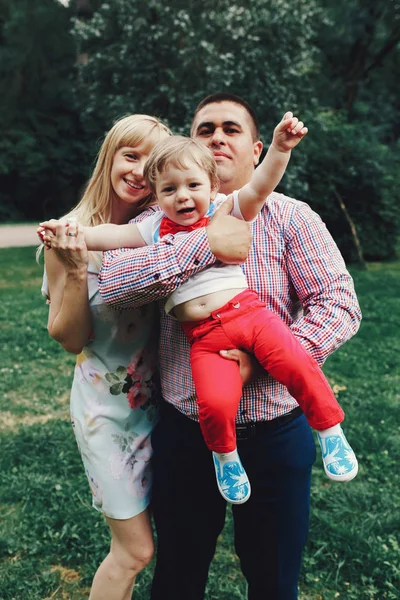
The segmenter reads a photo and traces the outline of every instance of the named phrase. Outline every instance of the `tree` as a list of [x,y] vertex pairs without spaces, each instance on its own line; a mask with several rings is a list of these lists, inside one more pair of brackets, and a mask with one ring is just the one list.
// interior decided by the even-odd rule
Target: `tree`
[[77,191],[84,182],[86,169],[82,167],[85,148],[78,114],[71,91],[71,82],[76,56],[74,40],[69,32],[71,12],[55,0],[40,0],[33,3],[28,0],[4,0],[0,7],[1,13],[0,77],[2,92],[2,108],[0,112],[1,138],[0,182],[1,186],[0,207],[0,218],[16,218],[35,219],[51,215],[58,215],[76,201]]
[[[322,73],[326,73],[328,78],[332,78],[333,83],[326,88],[329,92],[336,91],[333,97],[336,108],[344,108],[353,120],[358,118],[357,103],[366,99],[373,100],[373,96],[367,93],[376,87],[375,77],[378,73],[380,86],[386,89],[391,79],[397,82],[397,91],[400,91],[397,77],[398,69],[400,33],[400,0],[339,0],[335,3],[330,0],[321,0],[324,6],[325,24],[320,30],[319,42],[324,58]],[[397,97],[397,108],[400,103]]]
[[268,137],[277,118],[289,107],[296,107],[306,95],[308,71],[312,71],[315,50],[309,43],[320,17],[316,1],[302,0],[267,2],[263,0],[248,0],[240,3],[227,0],[206,0],[202,2],[173,0],[169,2],[138,0],[134,3],[129,0],[115,0],[112,4],[103,3],[91,20],[76,20],[75,32],[81,52],[88,58],[86,64],[81,65],[79,95],[83,99],[82,108],[85,121],[92,133],[100,133],[117,117],[130,112],[146,112],[163,116],[175,130],[187,132],[191,114],[198,101],[206,94],[218,90],[230,90],[246,97],[257,106],[264,132],[268,130]]

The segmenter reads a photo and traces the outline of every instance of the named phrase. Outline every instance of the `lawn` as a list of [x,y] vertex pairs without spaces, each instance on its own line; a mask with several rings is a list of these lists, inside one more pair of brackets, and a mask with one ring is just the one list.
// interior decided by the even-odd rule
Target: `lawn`
[[[87,599],[92,575],[108,549],[108,533],[102,517],[92,509],[90,495],[69,421],[68,401],[74,358],[48,337],[46,327],[47,307],[40,295],[41,269],[35,262],[33,248],[0,250],[1,338],[0,424],[1,440],[0,469],[0,600]],[[346,412],[346,432],[360,460],[359,476],[349,484],[332,484],[323,475],[319,453],[313,476],[311,529],[303,566],[300,600],[330,600],[338,597],[347,600],[392,600],[400,598],[399,569],[400,496],[399,491],[399,446],[400,262],[370,265],[369,271],[352,270],[364,317],[359,334],[328,359],[324,369]],[[245,600],[246,589],[232,545],[232,526],[229,512],[226,526],[219,540],[216,557],[212,564],[206,600]],[[150,566],[138,579],[133,599],[148,600],[152,570]]]

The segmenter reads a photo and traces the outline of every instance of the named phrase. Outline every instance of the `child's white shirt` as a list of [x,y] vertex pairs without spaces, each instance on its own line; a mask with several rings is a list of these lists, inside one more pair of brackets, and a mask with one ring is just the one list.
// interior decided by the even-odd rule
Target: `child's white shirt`
[[[240,266],[238,265],[230,265],[218,262],[192,276],[176,289],[167,300],[165,306],[165,310],[167,314],[171,312],[175,306],[204,295],[220,291],[232,289],[245,289],[248,287],[246,278]],[[144,220],[137,223],[140,233],[147,245],[151,245],[159,241],[159,232],[161,222],[165,215],[162,211],[158,211]],[[214,213],[226,200],[227,196],[223,194],[218,194],[205,215],[211,218]],[[234,205],[230,214],[235,217],[244,220],[239,206],[238,195],[238,190],[232,193]],[[186,232],[179,232],[173,235],[186,235]]]

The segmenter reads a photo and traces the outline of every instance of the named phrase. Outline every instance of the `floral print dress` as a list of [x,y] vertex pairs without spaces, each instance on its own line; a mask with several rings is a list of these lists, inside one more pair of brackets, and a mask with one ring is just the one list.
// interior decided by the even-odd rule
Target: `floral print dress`
[[[93,498],[93,507],[113,519],[126,519],[141,513],[149,504],[151,481],[150,459],[152,454],[150,437],[156,418],[156,402],[159,396],[157,373],[158,310],[154,304],[133,310],[118,311],[106,306],[98,291],[98,268],[91,261],[88,272],[89,300],[93,326],[91,339],[77,358],[72,387],[70,403],[72,424]],[[47,296],[47,282],[45,274],[42,291]]]

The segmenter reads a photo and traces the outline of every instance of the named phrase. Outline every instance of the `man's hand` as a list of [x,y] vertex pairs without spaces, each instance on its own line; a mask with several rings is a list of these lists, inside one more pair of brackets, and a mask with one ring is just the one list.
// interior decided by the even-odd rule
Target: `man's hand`
[[220,355],[224,358],[235,361],[239,364],[240,373],[242,380],[242,387],[250,383],[260,375],[265,374],[265,370],[263,368],[253,355],[238,349],[234,349],[230,350],[221,350]]
[[280,123],[276,127],[274,131],[272,143],[271,145],[277,150],[281,152],[287,152],[293,149],[303,138],[308,132],[308,128],[304,126],[304,123],[294,116],[292,112],[286,112]]
[[248,223],[230,215],[233,207],[233,200],[230,196],[216,212],[206,229],[209,241],[211,251],[218,260],[226,264],[240,264],[246,261],[252,240],[250,227]]

